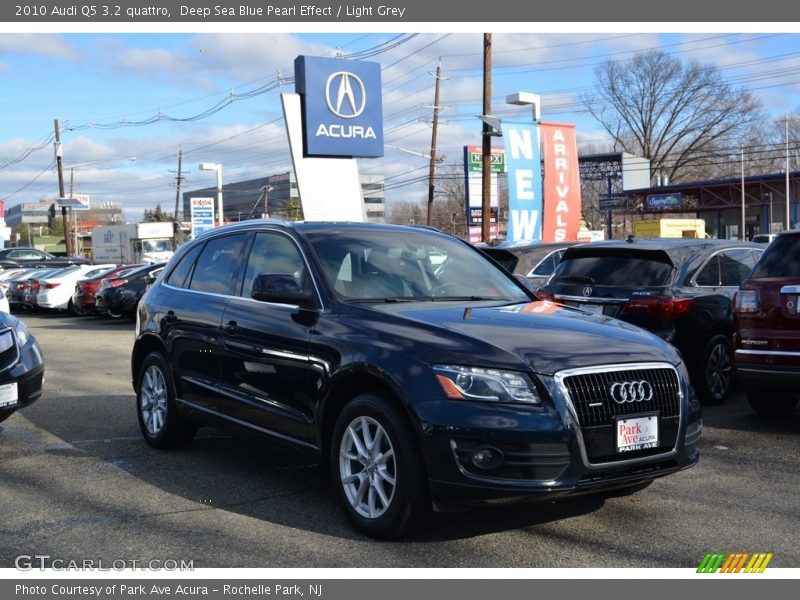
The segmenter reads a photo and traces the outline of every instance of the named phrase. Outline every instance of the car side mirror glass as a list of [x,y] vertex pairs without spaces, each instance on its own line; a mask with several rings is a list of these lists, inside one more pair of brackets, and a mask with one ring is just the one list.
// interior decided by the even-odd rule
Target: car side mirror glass
[[254,280],[250,294],[253,299],[260,301],[304,306],[309,304],[312,299],[312,291],[301,289],[294,277],[290,274],[282,273],[261,273]]

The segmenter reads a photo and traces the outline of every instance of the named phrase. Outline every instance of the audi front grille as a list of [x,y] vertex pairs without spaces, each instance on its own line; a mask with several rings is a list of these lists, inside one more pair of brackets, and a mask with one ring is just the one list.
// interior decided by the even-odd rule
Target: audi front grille
[[[580,428],[582,443],[588,461],[594,464],[611,462],[665,453],[674,449],[680,424],[682,394],[677,372],[671,365],[659,363],[649,363],[636,365],[617,365],[569,370],[556,374],[556,379],[561,385]],[[658,415],[659,438],[658,447],[635,451],[622,456],[615,451],[616,419],[639,415]]]

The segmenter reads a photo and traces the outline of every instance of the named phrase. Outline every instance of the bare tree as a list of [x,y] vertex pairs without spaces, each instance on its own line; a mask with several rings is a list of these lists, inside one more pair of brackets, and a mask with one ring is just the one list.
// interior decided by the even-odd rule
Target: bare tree
[[584,104],[615,142],[615,149],[651,159],[652,174],[665,174],[674,182],[717,175],[717,166],[726,164],[737,153],[741,143],[749,144],[749,136],[763,126],[764,119],[760,103],[748,90],[735,89],[724,81],[717,67],[693,61],[684,63],[661,50],[651,50],[634,56],[630,61],[607,61],[595,69],[595,93],[584,97]]

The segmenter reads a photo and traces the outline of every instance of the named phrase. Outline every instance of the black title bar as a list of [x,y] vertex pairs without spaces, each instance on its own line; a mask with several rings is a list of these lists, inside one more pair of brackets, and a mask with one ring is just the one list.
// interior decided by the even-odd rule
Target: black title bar
[[784,27],[788,23],[800,21],[800,3],[791,3],[784,0],[760,0],[757,4],[690,0],[671,0],[667,3],[633,0],[557,2],[521,2],[517,0],[398,0],[347,2],[320,0],[298,2],[282,0],[264,1],[252,0],[222,1],[180,0],[113,0],[109,2],[33,0],[0,5],[1,21],[12,23],[71,23],[152,22],[241,23],[252,22],[275,23],[350,23],[367,22],[396,23],[514,23],[524,29],[525,23],[550,22],[601,23],[667,22],[674,23],[746,23],[750,29],[753,23],[777,22]]

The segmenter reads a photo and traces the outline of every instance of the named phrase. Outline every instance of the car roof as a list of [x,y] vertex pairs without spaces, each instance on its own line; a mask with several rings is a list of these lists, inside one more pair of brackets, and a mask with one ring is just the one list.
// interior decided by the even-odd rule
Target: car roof
[[365,230],[382,231],[427,231],[450,237],[450,235],[432,227],[417,225],[404,225],[345,221],[288,221],[280,219],[252,219],[235,223],[227,224],[220,228],[215,228],[203,233],[198,237],[204,237],[212,232],[233,231],[266,225],[295,230],[302,233],[310,233],[320,231],[342,230],[351,231]]
[[656,260],[668,260],[675,266],[691,262],[699,258],[727,248],[748,248],[764,250],[763,244],[745,241],[717,239],[675,238],[630,238],[626,240],[608,240],[570,246],[566,251],[562,260],[567,260],[582,256],[613,254],[637,254],[650,257]]

